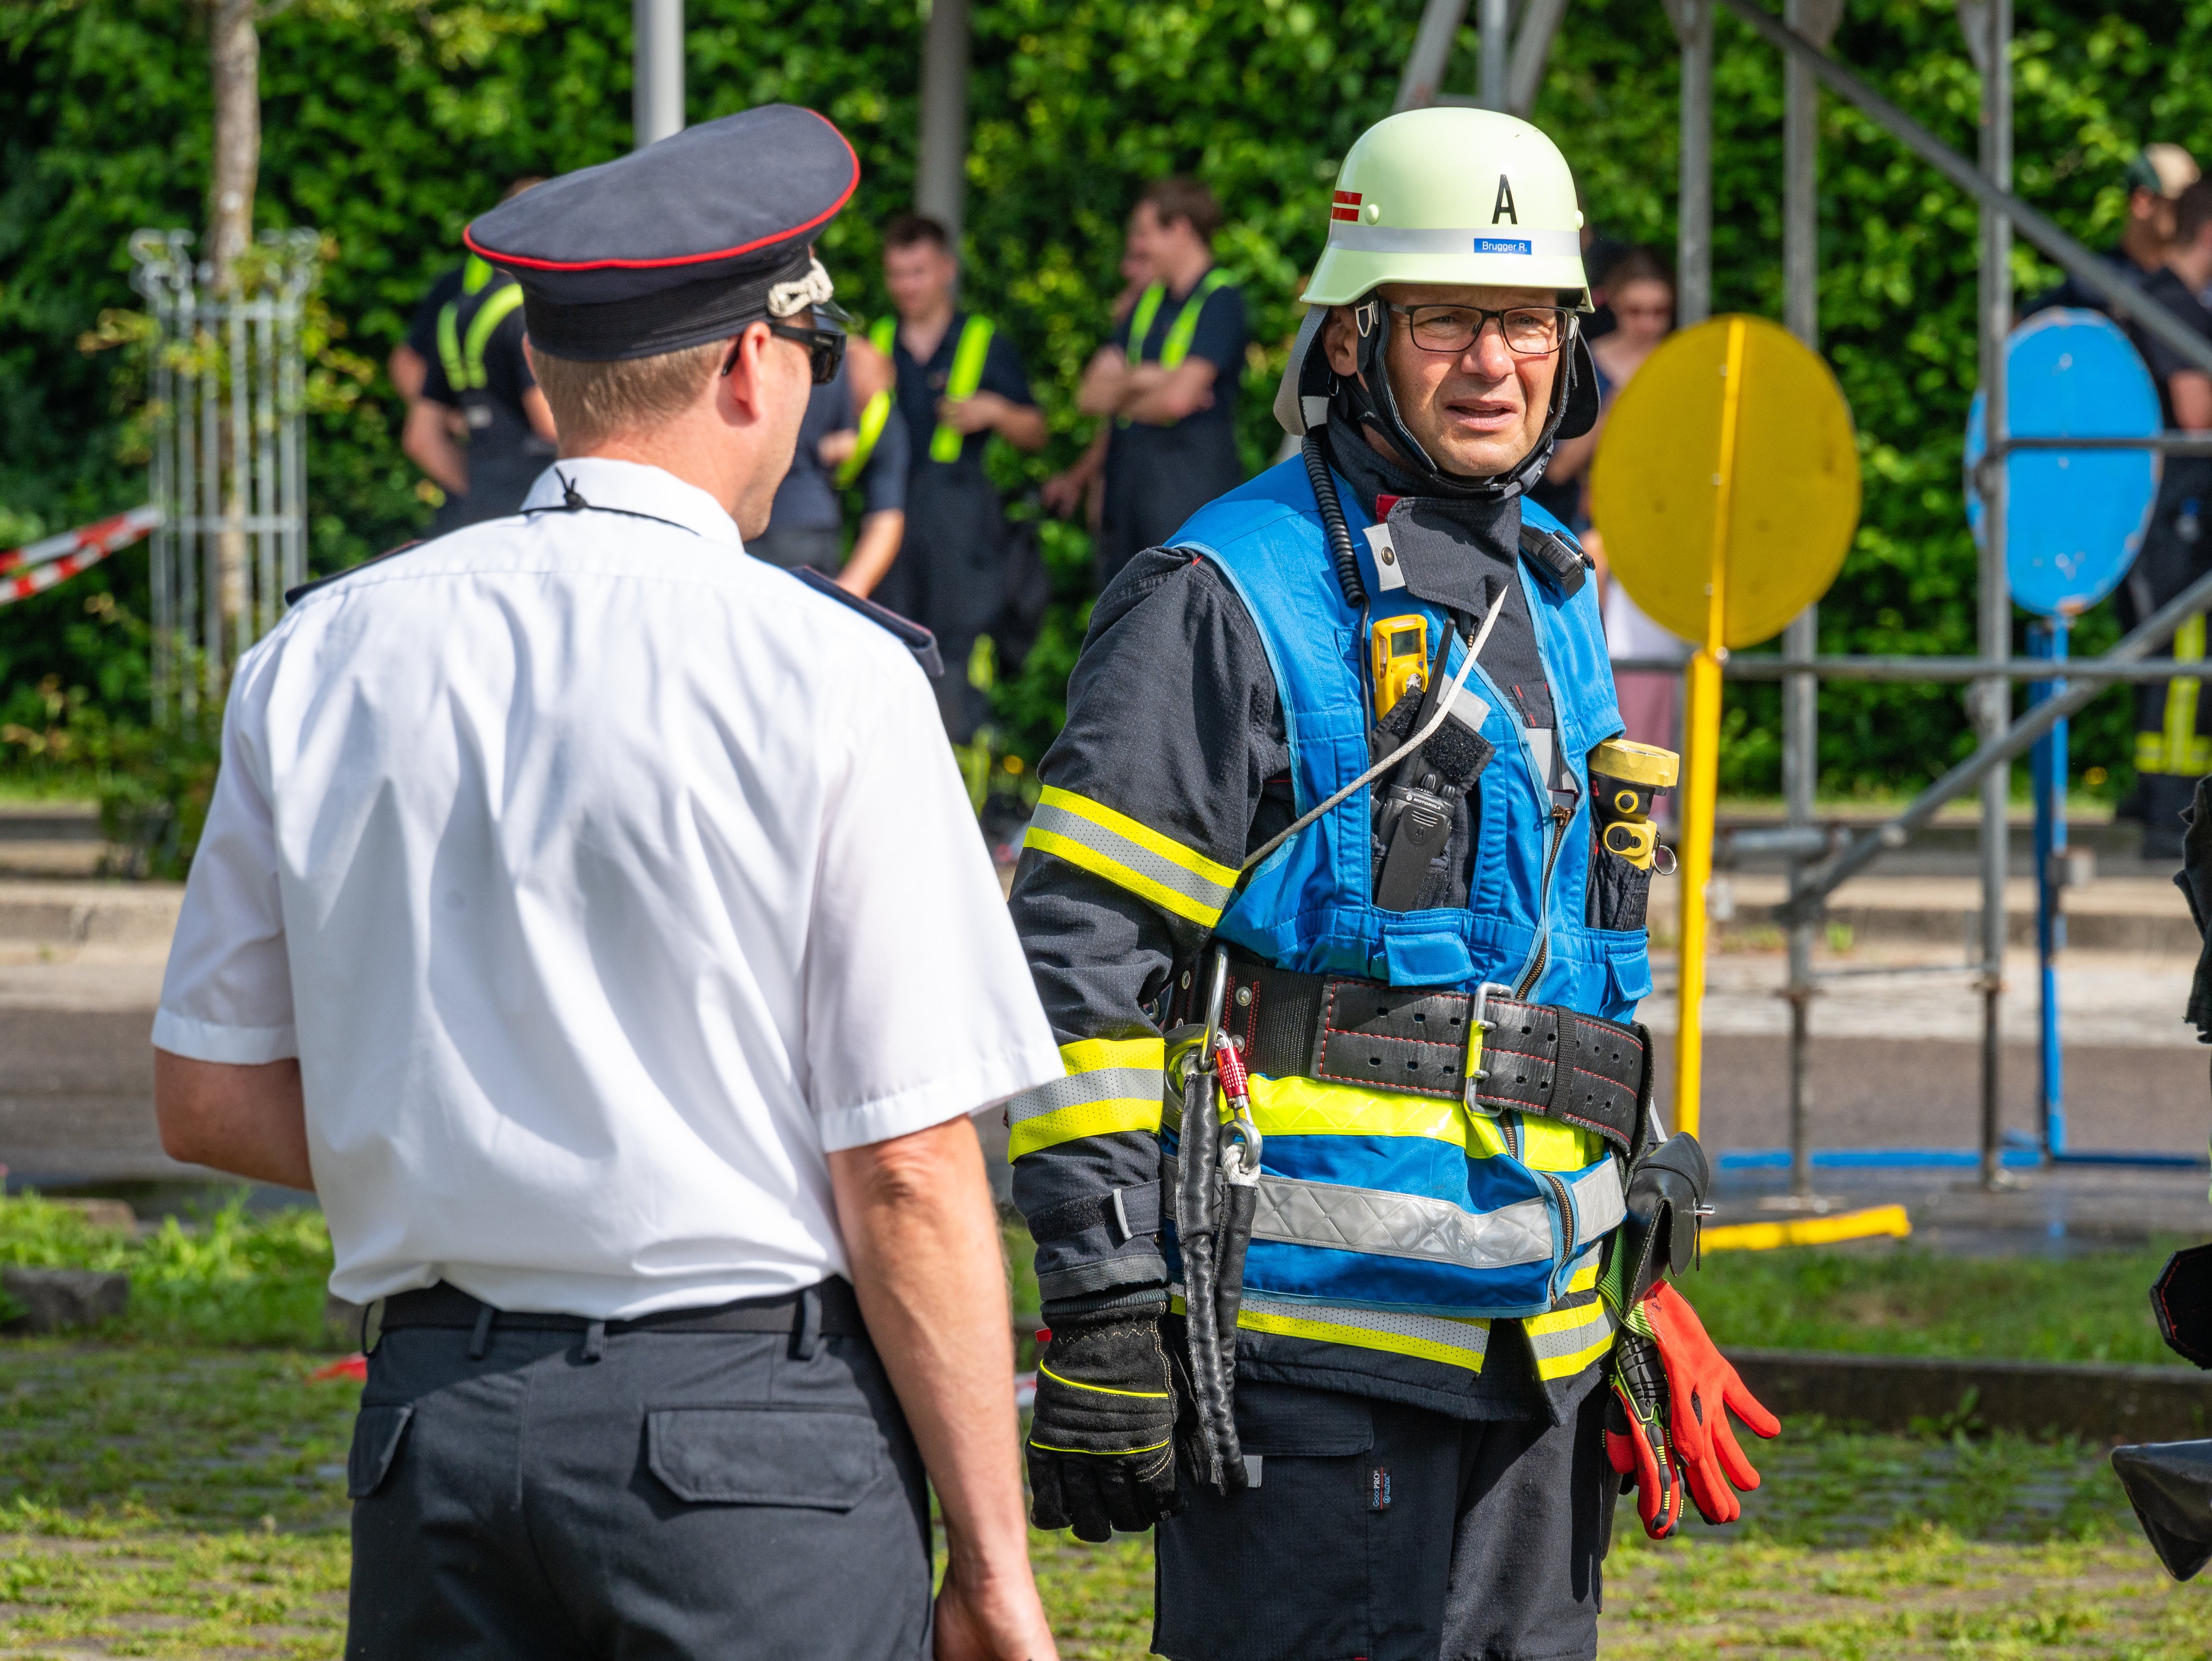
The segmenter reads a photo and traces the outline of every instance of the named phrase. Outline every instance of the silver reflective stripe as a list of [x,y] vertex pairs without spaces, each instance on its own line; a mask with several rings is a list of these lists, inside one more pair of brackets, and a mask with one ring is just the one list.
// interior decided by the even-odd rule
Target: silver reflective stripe
[[1158,1070],[1148,1068],[1103,1068],[1074,1074],[1042,1085],[1011,1099],[1006,1106],[1010,1125],[1066,1107],[1100,1101],[1123,1100],[1149,1100],[1160,1094],[1161,1079]]
[[1540,1331],[1534,1321],[1523,1324],[1533,1353],[1539,1361],[1571,1357],[1588,1349],[1614,1331],[1614,1322],[1601,1298],[1583,1309],[1569,1312],[1584,1318],[1571,1324]]
[[1625,1200],[1615,1161],[1608,1157],[1571,1185],[1577,1219],[1577,1246],[1585,1245],[1617,1227],[1625,1220]]
[[1554,1251],[1549,1206],[1540,1198],[1526,1199],[1487,1213],[1470,1213],[1450,1201],[1352,1186],[1304,1181],[1262,1174],[1258,1189],[1253,1238],[1480,1269],[1501,1268],[1547,1260]]
[[1083,846],[1218,915],[1231,899],[1231,890],[1175,863],[1107,827],[1054,803],[1040,803],[1030,818],[1028,834],[1047,832]]
[[1509,225],[1487,229],[1415,229],[1375,227],[1340,221],[1332,226],[1328,246],[1349,252],[1375,253],[1488,253],[1507,256],[1580,259],[1580,235],[1571,231],[1522,230]]

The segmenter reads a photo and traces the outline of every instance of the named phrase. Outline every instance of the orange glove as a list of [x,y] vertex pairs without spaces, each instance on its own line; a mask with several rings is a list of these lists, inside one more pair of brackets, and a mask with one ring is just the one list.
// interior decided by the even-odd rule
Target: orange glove
[[1752,1396],[1732,1366],[1715,1349],[1690,1305],[1663,1281],[1632,1310],[1620,1332],[1615,1366],[1615,1408],[1607,1428],[1607,1455],[1616,1471],[1634,1480],[1639,1493],[1639,1514],[1650,1536],[1663,1539],[1680,1525],[1680,1504],[1674,1469],[1705,1521],[1716,1525],[1735,1520],[1742,1514],[1739,1492],[1756,1489],[1760,1479],[1739,1446],[1727,1415],[1732,1411],[1762,1439],[1778,1434],[1780,1422]]

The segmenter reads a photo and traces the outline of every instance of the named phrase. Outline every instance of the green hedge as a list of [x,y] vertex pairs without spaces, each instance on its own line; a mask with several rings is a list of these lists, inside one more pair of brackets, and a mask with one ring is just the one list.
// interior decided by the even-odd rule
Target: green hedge
[[[1122,216],[1141,178],[1172,167],[1206,176],[1229,208],[1223,253],[1245,279],[1258,334],[1241,429],[1254,465],[1275,446],[1266,399],[1297,314],[1291,295],[1322,241],[1327,183],[1351,137],[1388,109],[1419,0],[977,0],[966,292],[1000,318],[1024,352],[1054,433],[1042,458],[1000,458],[1009,485],[1036,479],[1074,458],[1088,431],[1072,407],[1076,375],[1107,324]],[[398,407],[379,366],[425,282],[451,258],[459,226],[518,173],[566,169],[617,155],[629,142],[629,7],[620,0],[301,0],[265,28],[262,225],[314,224],[335,243],[324,294],[342,330],[311,448],[313,564],[332,569],[405,539],[428,515],[396,441]],[[136,225],[197,225],[209,143],[204,9],[179,0],[13,0],[0,9],[0,102],[14,117],[0,145],[0,543],[131,503],[141,489],[123,418],[134,391],[124,357],[79,349],[104,308],[132,306],[124,239]],[[1823,331],[1861,429],[1868,481],[1864,525],[1822,618],[1824,652],[1971,652],[1973,562],[1959,497],[1959,438],[1974,374],[1972,208],[1851,110],[1823,106]],[[2090,15],[2060,0],[2021,0],[2019,186],[2087,241],[2108,242],[2124,214],[2121,162],[2148,137],[2212,146],[2212,0],[2126,0]],[[779,98],[823,109],[852,135],[865,165],[858,201],[825,239],[824,254],[863,312],[880,305],[875,228],[909,198],[923,5],[872,0],[690,0],[690,116],[696,121]],[[1570,11],[1536,113],[1575,162],[1594,219],[1613,234],[1672,246],[1677,59],[1657,0],[1579,0]],[[143,554],[0,614],[0,721],[35,734],[57,696],[126,712],[143,697],[143,654],[113,617],[144,609]],[[1773,56],[1727,18],[1719,24],[1716,255],[1719,307],[1780,312],[1780,70]],[[1949,0],[1853,0],[1835,51],[1955,147],[1972,148],[1978,89]],[[1939,770],[1968,743],[1956,688],[1840,686],[1824,694],[1823,772],[1832,789],[1905,788]],[[1065,603],[1028,675],[999,693],[1020,748],[1033,756],[1053,727],[1085,597],[1086,539],[1070,531],[1049,538]],[[1774,788],[1774,692],[1731,692],[1729,787]],[[2125,782],[2124,693],[2075,724],[2076,758]],[[2027,292],[2056,276],[2021,249],[2015,272]],[[2081,629],[2079,651],[2112,638],[2102,611]],[[1454,60],[1455,85],[1472,80],[1472,30]],[[121,604],[88,617],[87,597],[112,590]]]

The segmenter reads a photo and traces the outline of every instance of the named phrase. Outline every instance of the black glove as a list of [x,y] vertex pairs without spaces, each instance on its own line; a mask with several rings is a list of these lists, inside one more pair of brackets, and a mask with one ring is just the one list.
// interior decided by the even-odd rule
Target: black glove
[[1115,1530],[1139,1532],[1182,1511],[1174,1464],[1177,1403],[1157,1312],[1121,1310],[1049,1317],[1051,1338],[1039,1365],[1033,1420],[1025,1449],[1036,1525],[1045,1530],[1072,1526],[1078,1539],[1103,1543]]

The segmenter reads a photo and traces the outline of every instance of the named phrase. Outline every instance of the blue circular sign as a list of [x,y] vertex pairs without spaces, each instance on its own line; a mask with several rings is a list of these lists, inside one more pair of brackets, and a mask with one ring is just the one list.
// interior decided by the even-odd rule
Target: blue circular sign
[[[2007,458],[2006,561],[2012,598],[2024,608],[2049,616],[2072,615],[2095,603],[2115,588],[2137,555],[2159,488],[2160,457],[2150,450],[2014,451]],[[2152,378],[2124,330],[2100,312],[2060,309],[2040,313],[2015,329],[2008,341],[2006,383],[2010,433],[2016,437],[2145,437],[2162,430],[2161,409]],[[1978,544],[1984,541],[1983,503],[1972,479],[1986,449],[1984,395],[1977,392],[1968,421],[1965,459],[1968,519]]]

